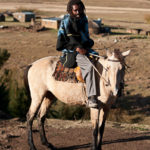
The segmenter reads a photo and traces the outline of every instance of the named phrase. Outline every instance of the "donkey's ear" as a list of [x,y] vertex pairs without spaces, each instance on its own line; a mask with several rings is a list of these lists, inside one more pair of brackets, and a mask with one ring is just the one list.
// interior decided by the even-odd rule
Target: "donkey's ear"
[[112,55],[112,53],[108,50],[106,50],[107,57],[113,56]]
[[129,51],[122,52],[122,56],[126,57],[127,56],[130,54],[131,50],[127,50]]

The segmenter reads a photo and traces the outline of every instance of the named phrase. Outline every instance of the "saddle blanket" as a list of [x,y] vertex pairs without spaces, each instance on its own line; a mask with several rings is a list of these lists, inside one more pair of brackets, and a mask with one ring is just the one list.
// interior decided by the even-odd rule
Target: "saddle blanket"
[[55,72],[54,70],[53,77],[56,79],[54,80],[61,81],[69,82],[73,83],[84,82],[84,80],[83,80],[81,72],[80,67],[77,66],[76,68],[68,68],[64,67],[60,61],[61,60],[59,60],[56,65]]

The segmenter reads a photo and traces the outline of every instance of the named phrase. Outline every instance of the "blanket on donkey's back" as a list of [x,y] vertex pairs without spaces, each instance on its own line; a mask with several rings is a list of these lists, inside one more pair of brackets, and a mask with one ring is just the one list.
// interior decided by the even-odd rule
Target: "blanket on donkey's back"
[[56,65],[55,72],[54,70],[53,77],[56,79],[54,80],[60,81],[64,81],[73,83],[84,82],[83,79],[80,78],[82,78],[80,72],[79,74],[80,70],[79,67],[73,68],[68,68],[64,67],[60,61],[58,61]]

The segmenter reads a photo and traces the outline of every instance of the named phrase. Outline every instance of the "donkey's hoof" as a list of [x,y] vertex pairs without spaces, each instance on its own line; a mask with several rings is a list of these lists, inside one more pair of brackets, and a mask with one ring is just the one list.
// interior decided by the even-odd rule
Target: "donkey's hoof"
[[52,143],[47,142],[43,143],[42,144],[46,146],[52,150],[56,150],[58,149],[51,144]]
[[91,150],[102,150],[95,147],[91,147]]
[[36,146],[32,147],[30,147],[30,150],[38,150],[34,147]]
[[38,150],[35,148],[30,148],[30,150]]
[[30,146],[30,150],[37,150],[35,146],[33,145],[35,144],[29,144]]

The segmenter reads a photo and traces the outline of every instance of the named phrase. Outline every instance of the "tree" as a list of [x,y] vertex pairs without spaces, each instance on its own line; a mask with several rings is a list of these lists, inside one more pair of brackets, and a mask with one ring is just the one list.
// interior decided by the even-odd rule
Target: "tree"
[[[4,70],[3,72],[0,72],[0,111],[1,110],[5,112],[9,112],[7,110],[7,108],[9,101],[8,97],[9,93],[9,91],[7,87],[7,83],[9,79],[9,70]],[[5,62],[9,59],[10,55],[6,49],[0,49],[0,71],[1,71],[1,69]]]

